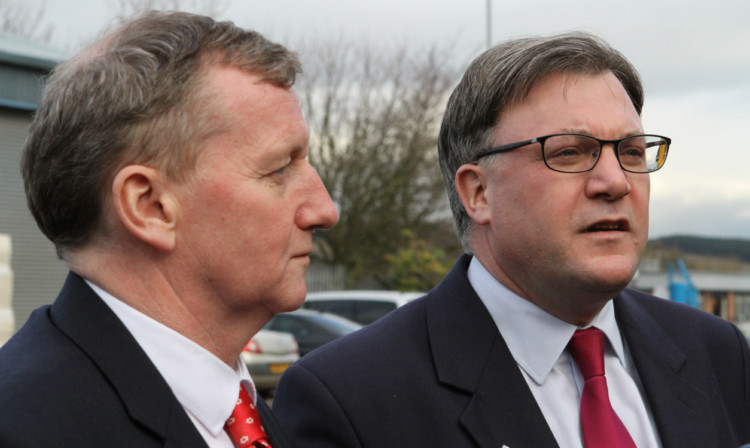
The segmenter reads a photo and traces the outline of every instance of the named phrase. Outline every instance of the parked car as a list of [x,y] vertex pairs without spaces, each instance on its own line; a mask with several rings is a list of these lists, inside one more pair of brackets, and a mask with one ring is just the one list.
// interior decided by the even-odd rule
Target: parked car
[[294,362],[299,358],[299,351],[297,343],[293,335],[265,329],[261,329],[246,345],[241,355],[248,368],[249,372],[258,391],[265,397],[270,395],[275,388],[282,373]]
[[341,291],[331,291],[313,292],[308,294],[302,308],[335,314],[364,325],[371,323],[399,307],[425,294],[421,292],[407,292],[376,290],[345,290]]
[[316,348],[363,327],[360,324],[333,314],[320,312],[313,310],[300,309],[296,311],[279,314],[273,317],[264,328],[271,330],[293,334],[299,347],[300,357],[305,355]]
[[744,321],[746,322],[737,323],[736,325],[741,331],[749,343],[750,343],[750,321]]

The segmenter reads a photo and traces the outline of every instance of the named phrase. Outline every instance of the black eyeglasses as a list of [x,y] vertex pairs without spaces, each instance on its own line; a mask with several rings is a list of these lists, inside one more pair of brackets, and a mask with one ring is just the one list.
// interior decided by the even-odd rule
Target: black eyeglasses
[[539,144],[545,165],[552,170],[565,173],[578,173],[593,170],[601,155],[602,149],[605,144],[612,144],[621,168],[625,171],[633,173],[648,173],[656,171],[664,165],[671,142],[670,138],[657,135],[636,135],[616,140],[604,140],[581,134],[553,134],[519,142],[507,144],[482,151],[475,156],[472,163],[476,163],[479,159],[494,154],[513,150],[528,145]]

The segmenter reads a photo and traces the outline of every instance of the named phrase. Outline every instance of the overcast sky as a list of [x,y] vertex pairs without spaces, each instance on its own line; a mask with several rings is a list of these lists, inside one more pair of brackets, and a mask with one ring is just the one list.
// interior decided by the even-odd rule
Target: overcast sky
[[[679,234],[750,238],[750,103],[750,0],[628,0],[540,0],[506,1],[492,0],[492,41],[534,34],[547,34],[578,29],[586,30],[602,36],[627,56],[640,71],[647,89],[643,117],[645,132],[667,135],[674,140],[666,166],[652,176],[651,211],[651,237]],[[227,0],[229,7],[222,17],[262,32],[270,38],[290,44],[306,37],[330,36],[390,43],[413,42],[418,45],[453,43],[460,64],[464,66],[486,47],[487,0]],[[68,44],[92,38],[113,16],[112,0],[96,2],[85,0],[47,0],[47,20],[55,24],[56,39]]]

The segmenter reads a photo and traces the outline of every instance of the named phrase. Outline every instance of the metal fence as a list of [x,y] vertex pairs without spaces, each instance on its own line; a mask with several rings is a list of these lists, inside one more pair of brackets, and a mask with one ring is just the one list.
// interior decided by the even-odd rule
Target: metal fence
[[320,262],[313,261],[310,265],[305,277],[308,292],[331,290],[340,290],[345,288],[345,277],[346,271],[343,266],[336,265],[332,265]]

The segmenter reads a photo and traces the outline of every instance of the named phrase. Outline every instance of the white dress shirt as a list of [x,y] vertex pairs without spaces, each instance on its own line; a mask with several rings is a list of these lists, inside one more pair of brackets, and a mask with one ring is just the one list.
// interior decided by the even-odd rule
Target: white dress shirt
[[119,318],[131,333],[164,378],[196,427],[210,448],[235,448],[233,443],[224,429],[224,425],[234,409],[239,393],[239,384],[242,383],[254,401],[257,400],[254,384],[244,363],[238,357],[234,370],[217,357],[191,340],[131,307],[87,280],[87,284],[94,290]]
[[[564,448],[583,448],[580,424],[580,400],[584,381],[578,367],[566,347],[577,327],[550,314],[531,302],[518,296],[495,279],[482,265],[475,256],[471,261],[467,274],[470,282],[491,315],[534,396],[558,444]],[[605,351],[605,371],[611,404],[639,448],[661,447],[653,417],[647,405],[641,384],[627,347],[621,337],[615,316],[614,306],[610,300],[590,325],[603,331],[607,340]]]

